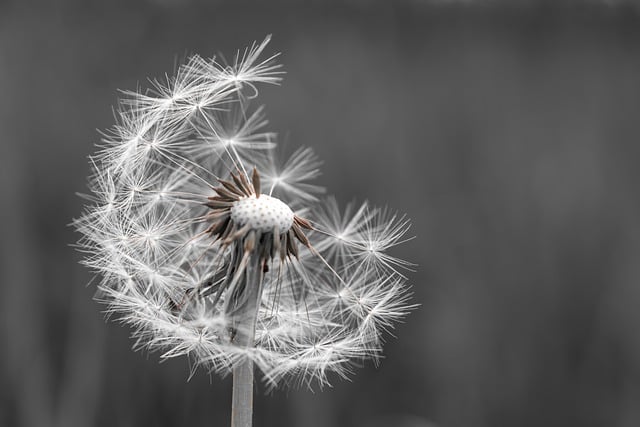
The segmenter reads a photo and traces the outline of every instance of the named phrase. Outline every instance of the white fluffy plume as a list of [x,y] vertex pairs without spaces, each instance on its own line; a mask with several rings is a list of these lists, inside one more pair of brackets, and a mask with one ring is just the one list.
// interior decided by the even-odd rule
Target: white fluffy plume
[[[175,77],[153,82],[151,90],[125,93],[117,109],[117,122],[105,136],[93,158],[87,206],[74,225],[82,235],[78,246],[86,255],[84,262],[100,276],[98,298],[108,306],[108,312],[134,328],[138,347],[161,351],[164,358],[188,355],[197,365],[224,375],[241,359],[250,357],[271,385],[283,382],[326,383],[329,371],[344,376],[360,360],[380,357],[384,334],[411,309],[403,271],[409,264],[389,254],[387,250],[404,241],[409,221],[384,209],[353,205],[341,212],[333,198],[322,198],[322,189],[311,181],[319,174],[319,162],[310,148],[300,148],[289,160],[279,165],[274,154],[276,147],[274,135],[267,130],[262,108],[249,108],[261,84],[278,84],[282,75],[275,55],[261,59],[269,38],[240,52],[230,65],[195,55],[177,70]],[[253,349],[236,345],[229,335],[233,315],[225,307],[230,291],[221,285],[227,278],[234,249],[208,232],[212,215],[206,202],[218,195],[214,186],[234,172],[248,179],[253,168],[261,172],[263,193],[277,198],[310,221],[306,244],[285,256],[269,259],[265,268]]]

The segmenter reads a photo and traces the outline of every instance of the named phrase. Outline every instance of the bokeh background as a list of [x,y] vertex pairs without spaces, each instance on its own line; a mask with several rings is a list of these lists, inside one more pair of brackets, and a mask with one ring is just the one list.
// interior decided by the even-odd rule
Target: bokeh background
[[325,162],[321,183],[344,204],[354,198],[392,207],[412,217],[415,238],[395,253],[420,265],[410,276],[419,308],[390,337],[381,367],[365,365],[348,381],[336,380],[328,390],[277,390],[269,395],[259,386],[255,411],[255,426],[491,427],[502,426],[640,426],[640,397],[640,10],[635,2],[519,1],[268,1],[3,0],[0,9],[0,426],[223,426],[229,423],[231,382],[202,372],[188,382],[189,366],[185,358],[159,364],[157,354],[132,353],[128,327],[105,321],[88,274],[71,245],[78,237],[67,224],[80,213],[88,163],[100,130],[111,126],[118,88],[130,89],[170,72],[188,53],[232,55],[239,48],[273,33],[268,52],[281,52],[287,74],[282,85],[261,90],[271,127],[288,149],[311,145]]

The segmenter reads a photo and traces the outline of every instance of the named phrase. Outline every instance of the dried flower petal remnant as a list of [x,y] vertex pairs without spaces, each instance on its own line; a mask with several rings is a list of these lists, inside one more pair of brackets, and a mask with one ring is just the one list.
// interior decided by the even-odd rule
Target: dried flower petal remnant
[[[410,222],[383,209],[351,206],[343,213],[332,198],[320,199],[321,189],[310,181],[319,174],[319,163],[310,149],[299,149],[280,167],[275,160],[273,134],[264,130],[266,123],[261,108],[250,110],[249,102],[257,96],[257,85],[279,83],[281,73],[274,56],[260,60],[268,39],[243,51],[228,66],[196,55],[178,69],[175,77],[153,82],[153,88],[143,92],[126,92],[117,112],[118,123],[105,136],[97,154],[92,158],[89,203],[75,225],[82,234],[79,247],[86,253],[85,263],[100,274],[99,295],[110,311],[135,328],[138,347],[162,350],[164,358],[187,355],[199,366],[224,374],[249,357],[272,385],[288,379],[325,382],[330,371],[345,375],[354,361],[381,356],[382,334],[408,313],[406,278],[400,270],[409,265],[386,251],[404,240]],[[234,340],[247,283],[242,277],[253,254],[260,271],[253,345],[241,345]]]

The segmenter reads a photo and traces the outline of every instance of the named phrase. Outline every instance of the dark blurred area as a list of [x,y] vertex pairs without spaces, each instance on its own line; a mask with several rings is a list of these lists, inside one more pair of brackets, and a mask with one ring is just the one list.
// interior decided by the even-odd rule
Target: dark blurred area
[[130,329],[104,319],[102,306],[91,299],[96,288],[71,245],[78,237],[67,224],[80,213],[88,168],[86,156],[94,152],[99,132],[111,126],[118,90],[146,86],[146,77],[162,77],[189,53],[233,55],[234,51],[273,32],[268,52],[279,52],[287,74],[282,86],[263,88],[261,99],[285,149],[311,145],[325,162],[320,183],[343,204],[354,198],[397,209],[412,218],[415,238],[394,253],[420,265],[411,275],[415,303],[422,304],[389,339],[380,368],[367,363],[347,381],[338,379],[326,390],[284,389],[268,394],[261,385],[256,396],[255,426],[493,427],[498,426],[640,426],[640,144],[640,10],[634,2],[434,1],[233,2],[229,1],[0,1],[0,262],[0,426],[223,426],[229,423],[231,381],[201,372],[188,382],[189,363],[185,358],[160,364],[158,355],[131,351]]

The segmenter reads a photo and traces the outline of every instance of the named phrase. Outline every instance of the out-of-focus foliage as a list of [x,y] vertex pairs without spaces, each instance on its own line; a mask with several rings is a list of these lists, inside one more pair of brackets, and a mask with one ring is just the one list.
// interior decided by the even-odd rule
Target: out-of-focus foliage
[[287,73],[283,86],[262,91],[273,130],[293,148],[308,144],[326,161],[320,182],[333,190],[342,204],[360,189],[359,199],[403,208],[413,220],[415,238],[396,255],[420,264],[412,279],[418,309],[387,345],[381,367],[366,366],[351,382],[340,382],[325,392],[289,391],[257,396],[255,412],[258,426],[368,426],[372,425],[503,426],[631,426],[640,425],[640,266],[640,198],[637,191],[640,124],[640,18],[633,3],[606,5],[593,2],[475,2],[448,4],[441,2],[356,2],[304,5],[291,2],[107,2],[71,0],[63,2],[4,2],[0,6],[0,195],[2,199],[0,327],[0,426],[226,425],[229,417],[229,382],[201,375],[186,383],[189,368],[182,359],[158,365],[156,356],[130,352],[129,329],[105,323],[86,283],[91,280],[70,245],[77,237],[66,224],[81,210],[75,191],[84,191],[88,155],[99,134],[114,121],[108,105],[117,99],[116,88],[132,88],[148,74],[160,77],[189,53],[232,55],[235,48],[274,33],[273,49],[282,51]]

